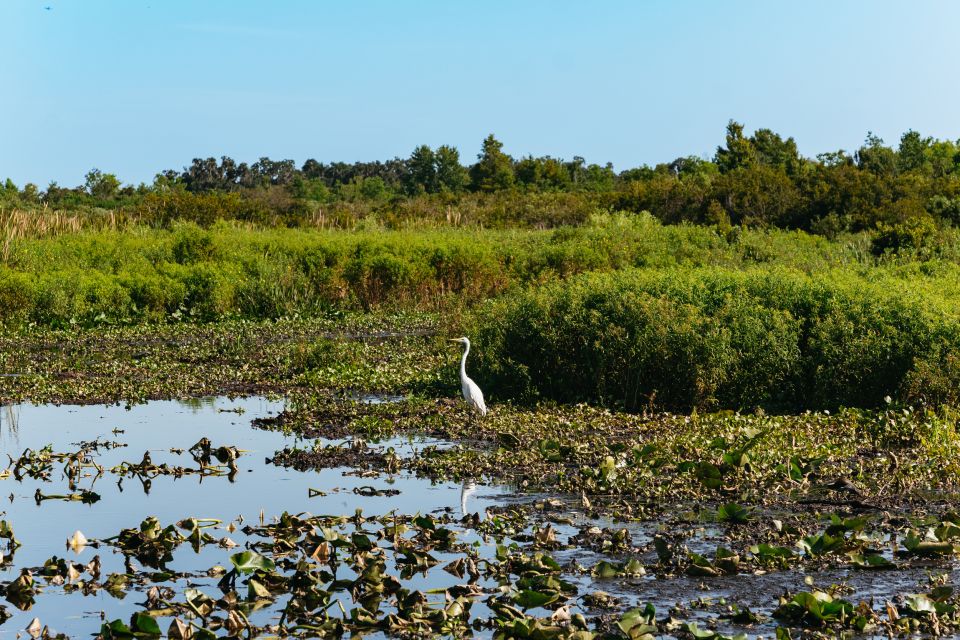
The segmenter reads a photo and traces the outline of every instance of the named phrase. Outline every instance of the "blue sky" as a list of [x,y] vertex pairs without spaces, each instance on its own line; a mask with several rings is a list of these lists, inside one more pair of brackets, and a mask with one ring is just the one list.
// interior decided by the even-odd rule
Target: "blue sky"
[[512,155],[584,156],[589,162],[613,162],[617,170],[691,154],[711,156],[730,118],[795,137],[804,155],[859,146],[869,129],[892,143],[908,128],[941,138],[960,138],[960,84],[955,80],[960,51],[960,3],[947,1],[679,1],[569,2],[562,0],[463,1],[391,1],[3,0],[0,4],[0,127],[0,176],[22,183],[77,185],[92,166],[117,174],[125,182],[151,181],[156,171],[187,165],[193,157],[226,155],[248,162],[260,157],[353,161],[406,157],[417,144],[457,145],[465,162],[473,161],[485,134],[494,132]]

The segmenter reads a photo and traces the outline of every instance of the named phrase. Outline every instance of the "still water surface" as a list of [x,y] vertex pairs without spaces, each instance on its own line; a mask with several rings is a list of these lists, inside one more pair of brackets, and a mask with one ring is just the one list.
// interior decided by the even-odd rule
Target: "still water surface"
[[[251,420],[278,414],[284,407],[284,402],[257,397],[241,399],[213,398],[186,402],[158,401],[126,408],[119,406],[22,406],[0,407],[0,470],[27,449],[38,450],[50,444],[55,452],[77,452],[80,442],[96,440],[124,445],[114,448],[100,448],[94,459],[107,470],[125,461],[138,463],[148,451],[153,463],[197,468],[187,450],[205,436],[216,446],[231,445],[243,450],[235,476],[158,476],[148,484],[106,471],[97,478],[88,473],[75,488],[96,491],[102,498],[93,504],[58,500],[35,501],[37,488],[46,496],[72,492],[58,462],[49,479],[0,480],[0,517],[9,523],[22,544],[11,562],[0,567],[0,582],[14,580],[23,567],[38,567],[53,556],[86,563],[99,554],[104,574],[124,572],[123,556],[108,546],[71,551],[65,542],[78,529],[90,540],[111,537],[153,515],[165,526],[189,517],[219,519],[224,525],[208,532],[217,538],[228,536],[240,546],[231,550],[208,544],[197,553],[186,543],[175,549],[169,570],[199,573],[166,584],[179,592],[192,585],[217,599],[217,579],[200,574],[215,565],[230,566],[229,556],[243,549],[248,539],[241,531],[227,532],[226,524],[259,523],[262,513],[267,522],[284,512],[352,516],[359,508],[366,516],[443,512],[461,516],[461,484],[435,483],[403,473],[362,477],[345,468],[303,472],[270,465],[266,460],[285,447],[311,448],[315,441],[250,427]],[[676,603],[687,603],[683,618],[704,622],[726,607],[717,603],[733,602],[770,614],[779,593],[806,589],[804,572],[791,570],[763,575],[746,574],[710,579],[682,576],[660,581],[654,574],[624,580],[594,581],[588,574],[568,575],[583,596],[600,588],[618,597],[622,610],[651,601],[663,617]],[[88,638],[99,630],[102,620],[127,619],[144,606],[145,594],[132,588],[120,599],[103,590],[88,596],[45,585],[31,609],[23,612],[4,602],[12,618],[0,626],[0,638],[15,638],[36,617],[51,630]],[[857,599],[876,598],[879,603],[898,593],[917,591],[929,573],[921,568],[880,574],[833,568],[818,573],[818,584],[849,583]],[[658,531],[673,531],[662,522],[624,523],[588,519],[572,500],[565,511],[576,517],[573,526],[556,525],[558,536],[564,539],[586,526],[627,527],[634,544],[648,549],[641,557],[646,565],[656,562],[648,543]],[[439,569],[457,555],[434,552],[440,563],[431,572],[403,581],[410,589],[443,589],[464,582]],[[521,498],[502,487],[479,486],[469,499],[467,513],[483,512],[487,507],[512,503]],[[697,532],[683,540],[688,549],[710,556],[718,545],[728,544],[719,528],[690,522]],[[575,562],[588,567],[602,560],[623,561],[581,548],[558,550],[552,555],[565,566]],[[372,446],[391,447],[404,458],[427,446],[444,445],[436,440],[415,437],[389,440]],[[490,558],[495,552],[495,541],[481,539],[472,529],[458,529],[458,540],[475,545],[480,556]],[[255,613],[251,621],[260,625],[276,622],[284,597],[275,606]],[[365,487],[400,490],[399,495],[364,497],[352,490]],[[767,618],[750,632],[771,637],[777,621]],[[396,399],[364,395],[354,399],[370,403]],[[471,612],[481,618],[490,614],[480,601]],[[714,602],[706,611],[688,604]],[[497,585],[480,580],[480,586],[494,589]],[[534,615],[550,615],[547,610],[533,610]],[[311,497],[313,489],[327,495]],[[731,632],[743,630],[720,624]],[[169,621],[159,621],[165,631]]]
[[[450,509],[460,515],[461,484],[434,483],[404,474],[361,477],[343,474],[348,469],[327,469],[317,472],[301,472],[272,465],[265,461],[284,446],[309,448],[314,444],[291,435],[251,428],[252,419],[274,415],[284,409],[284,402],[256,397],[238,399],[212,398],[189,401],[157,401],[131,407],[94,405],[90,406],[16,405],[0,409],[0,451],[15,458],[27,449],[37,450],[52,444],[55,452],[76,452],[79,442],[97,440],[125,445],[114,448],[101,448],[93,458],[107,470],[125,461],[138,463],[148,451],[154,464],[197,467],[187,450],[205,436],[215,446],[232,445],[242,450],[235,476],[159,476],[148,483],[106,472],[98,478],[90,475],[79,482],[76,490],[89,489],[102,496],[95,504],[47,499],[38,504],[34,496],[38,487],[44,495],[70,494],[61,463],[55,463],[50,481],[28,478],[18,481],[12,477],[0,481],[0,510],[22,544],[11,564],[0,570],[0,581],[14,580],[22,567],[37,567],[53,555],[85,563],[98,553],[103,561],[103,574],[123,570],[123,556],[109,547],[87,548],[77,553],[66,548],[66,540],[78,529],[90,540],[111,537],[153,515],[165,526],[190,517],[259,524],[262,511],[267,521],[285,512],[296,513],[351,515],[359,508],[369,517],[395,511],[410,514]],[[97,632],[102,617],[128,619],[132,612],[140,609],[143,594],[132,592],[120,601],[102,590],[94,595],[65,594],[58,588],[46,587],[30,611],[22,612],[7,604],[13,617],[0,627],[0,636],[9,637],[23,630],[35,616],[54,630],[80,636]],[[200,572],[218,564],[229,566],[229,555],[242,549],[246,538],[239,530],[231,533],[221,529],[209,532],[216,537],[228,536],[241,546],[232,550],[207,545],[197,554],[186,543],[177,549],[169,569]],[[503,496],[501,488],[481,486],[471,497],[467,510],[480,512]],[[405,438],[382,442],[379,446],[392,447],[402,456],[437,442],[421,438]],[[399,495],[363,497],[352,492],[357,488],[398,489]],[[217,596],[214,580],[208,580],[210,595]],[[311,489],[327,495],[311,497]],[[379,401],[378,397],[364,397],[364,401]]]

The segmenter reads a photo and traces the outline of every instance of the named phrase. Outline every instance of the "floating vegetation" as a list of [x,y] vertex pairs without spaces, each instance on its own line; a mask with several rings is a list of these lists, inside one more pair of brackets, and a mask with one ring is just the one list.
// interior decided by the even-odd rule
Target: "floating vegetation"
[[[751,416],[629,416],[579,408],[530,410],[505,407],[477,428],[457,406],[416,401],[358,407],[349,400],[300,398],[282,418],[290,431],[314,405],[328,415],[339,401],[352,408],[354,425],[389,419],[395,433],[420,433],[461,439],[469,427],[471,448],[425,443],[418,448],[367,441],[364,428],[338,442],[317,439],[306,447],[289,447],[268,458],[265,469],[303,457],[306,469],[337,469],[344,480],[362,471],[349,492],[358,499],[391,499],[402,491],[362,480],[420,473],[437,480],[456,470],[506,479],[530,491],[555,490],[557,497],[535,493],[515,504],[490,505],[481,513],[404,513],[393,508],[378,516],[358,510],[338,516],[286,512],[252,521],[183,517],[163,521],[156,516],[101,537],[64,533],[69,551],[98,550],[96,557],[81,562],[53,555],[0,584],[5,601],[17,611],[32,612],[43,599],[104,593],[123,601],[131,591],[144,594],[136,609],[101,623],[101,638],[261,636],[307,637],[381,633],[391,636],[472,635],[566,638],[630,637],[735,638],[759,632],[790,637],[845,632],[896,635],[946,633],[957,624],[957,599],[950,584],[923,584],[932,567],[949,572],[960,549],[960,517],[935,497],[884,493],[890,464],[873,467],[856,457],[854,475],[848,452],[833,442],[857,415],[858,446],[869,446],[864,433],[888,439],[887,428],[903,429],[895,413],[770,418]],[[190,461],[189,465],[154,460],[159,451],[113,465],[130,447],[86,444],[66,453],[53,445],[26,450],[11,462],[9,481],[69,486],[103,476],[147,478],[164,482],[240,473],[259,458],[244,455],[246,446],[218,444],[212,435],[164,454]],[[865,510],[839,499],[837,509],[823,513],[810,496],[830,496],[827,478],[855,476],[865,499],[886,505],[886,511]],[[869,582],[855,577],[879,570],[892,577],[887,596],[858,598],[855,589],[840,582],[827,588],[804,583],[803,575],[825,572],[866,588]],[[327,486],[304,489],[303,501],[333,499],[345,490]],[[9,523],[0,524],[8,566],[19,544]],[[785,472],[780,441],[794,448],[791,466],[810,468],[800,477]],[[657,597],[645,584],[651,578],[680,590]],[[740,595],[735,607],[704,594],[716,590]],[[42,503],[90,491],[79,488],[73,495],[44,491]],[[122,562],[104,564],[104,549],[116,549]],[[798,453],[816,441],[817,454]],[[911,476],[905,474],[898,486],[910,487]],[[715,435],[695,438],[705,427]],[[911,420],[932,418],[900,413]]]

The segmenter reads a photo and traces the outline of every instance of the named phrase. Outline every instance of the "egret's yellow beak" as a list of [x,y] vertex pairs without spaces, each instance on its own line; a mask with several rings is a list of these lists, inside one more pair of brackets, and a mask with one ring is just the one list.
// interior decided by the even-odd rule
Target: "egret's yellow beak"
[[458,339],[448,339],[448,341],[453,342],[460,342],[460,340]]

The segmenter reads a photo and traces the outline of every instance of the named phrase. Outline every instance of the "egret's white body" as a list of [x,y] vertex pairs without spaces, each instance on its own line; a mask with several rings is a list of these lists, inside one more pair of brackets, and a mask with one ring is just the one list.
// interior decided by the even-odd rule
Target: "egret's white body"
[[468,338],[462,337],[451,341],[462,343],[465,346],[460,365],[460,376],[463,396],[470,409],[482,416],[486,416],[487,410],[482,391],[476,383],[467,376],[465,366],[468,353],[469,353],[471,344]]

